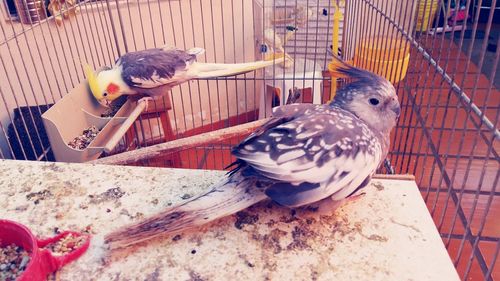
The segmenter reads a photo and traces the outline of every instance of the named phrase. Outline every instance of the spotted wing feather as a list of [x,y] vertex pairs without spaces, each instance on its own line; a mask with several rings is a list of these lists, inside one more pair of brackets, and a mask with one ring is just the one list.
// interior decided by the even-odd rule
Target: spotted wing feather
[[178,82],[184,79],[188,66],[196,60],[196,54],[192,54],[182,50],[174,49],[164,49],[156,48],[146,50],[128,53],[122,56],[116,63],[118,67],[122,67],[122,77],[129,86],[137,88],[150,89]]
[[347,197],[368,177],[373,174],[380,162],[382,152],[381,146],[377,136],[362,122],[352,114],[342,109],[325,105],[300,104],[281,107],[275,111],[275,118],[283,121],[273,126],[269,126],[263,131],[248,138],[233,150],[233,154],[241,161],[245,162],[263,176],[277,182],[267,187],[266,194],[276,201],[285,205],[300,205],[320,200],[335,193],[339,197]]

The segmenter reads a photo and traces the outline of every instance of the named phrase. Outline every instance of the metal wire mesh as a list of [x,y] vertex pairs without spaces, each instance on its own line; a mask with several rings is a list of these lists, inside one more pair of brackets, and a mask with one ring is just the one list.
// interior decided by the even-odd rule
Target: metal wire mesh
[[[358,0],[345,1],[273,0],[136,0],[79,1],[79,13],[59,26],[54,25],[54,14],[38,23],[19,24],[5,8],[0,25],[0,130],[0,158],[54,161],[40,115],[83,80],[83,72],[78,60],[85,60],[97,68],[114,63],[115,59],[126,52],[165,45],[187,48],[198,46],[207,49],[200,61],[215,62],[240,62],[261,59],[267,21],[275,22],[292,13],[296,16],[273,26],[274,35],[271,44],[286,34],[286,25],[298,27],[293,39],[284,44],[284,51],[293,56],[318,62],[321,75],[306,75],[306,67],[294,64],[291,78],[275,67],[269,72],[254,72],[233,77],[193,81],[179,86],[161,99],[157,100],[151,113],[142,115],[124,139],[116,152],[138,148],[256,120],[260,111],[266,111],[272,104],[258,102],[268,89],[266,85],[284,85],[289,80],[296,87],[309,87],[311,92],[321,92],[321,102],[327,100],[331,80],[325,72],[332,52],[339,52],[347,61],[352,59],[361,40],[371,35],[396,38],[411,55],[405,79],[396,84],[402,107],[402,116],[392,138],[390,161],[394,172],[415,174],[423,196],[452,259],[463,279],[488,280],[500,277],[497,257],[500,249],[500,231],[496,217],[500,209],[499,176],[499,132],[500,96],[497,71],[500,55],[499,49],[488,51],[491,46],[499,43],[498,24],[495,20],[496,1],[491,1],[489,9],[484,9],[486,1],[458,1],[419,0],[407,1]],[[140,162],[133,165],[206,169],[222,169],[231,162],[230,149],[241,137]],[[331,41],[334,4],[338,4],[343,13],[340,50],[331,50]],[[360,67],[374,68],[378,63],[366,49],[360,53],[370,62]],[[402,75],[403,69],[388,69],[386,74]],[[391,49],[396,41],[386,40],[382,50]],[[460,10],[464,18],[454,17]],[[277,95],[284,102],[285,94]],[[315,81],[321,82],[319,90]]]

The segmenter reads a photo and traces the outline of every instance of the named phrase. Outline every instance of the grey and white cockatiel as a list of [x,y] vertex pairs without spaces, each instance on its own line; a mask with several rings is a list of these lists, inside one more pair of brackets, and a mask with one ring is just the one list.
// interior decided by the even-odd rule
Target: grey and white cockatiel
[[105,67],[100,71],[94,72],[88,64],[83,64],[85,74],[90,90],[99,103],[107,107],[113,101],[123,95],[146,97],[145,99],[165,94],[173,87],[193,79],[200,79],[230,76],[252,71],[279,63],[283,63],[287,60],[283,56],[272,60],[230,64],[218,63],[203,63],[195,61],[205,50],[201,48],[193,48],[186,51],[166,46],[161,48],[155,48],[127,53],[117,59],[113,67]]
[[233,149],[232,153],[237,159],[232,170],[218,183],[213,186],[206,192],[178,206],[172,207],[158,214],[117,230],[107,235],[105,239],[111,249],[120,248],[143,241],[162,234],[178,232],[201,225],[244,209],[262,200],[269,198],[281,205],[292,208],[309,205],[324,199],[340,202],[351,197],[370,182],[372,176],[383,162],[388,152],[391,131],[395,126],[400,113],[400,106],[394,87],[385,79],[370,72],[353,67],[339,61],[336,73],[354,80],[338,92],[331,103],[322,105],[306,104],[294,104],[281,106],[274,109],[272,118]]

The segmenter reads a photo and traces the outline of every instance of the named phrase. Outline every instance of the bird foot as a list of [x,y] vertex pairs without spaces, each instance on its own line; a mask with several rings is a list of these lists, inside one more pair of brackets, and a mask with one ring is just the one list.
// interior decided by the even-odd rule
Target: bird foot
[[145,107],[144,112],[148,112],[149,102],[155,100],[151,97],[143,97],[141,98],[137,101],[138,104],[142,102],[145,102]]
[[357,194],[344,199],[344,200],[341,201],[342,204],[355,202],[364,197],[367,194],[364,192]]
[[319,218],[317,217],[332,215],[338,207],[339,208],[344,202],[344,200],[338,201],[333,200],[329,197],[324,199],[306,206],[295,209],[295,214],[294,216],[300,219]]
[[345,199],[345,200],[349,202],[353,202],[358,200],[364,197],[366,194],[367,193],[364,192],[354,195],[351,196]]

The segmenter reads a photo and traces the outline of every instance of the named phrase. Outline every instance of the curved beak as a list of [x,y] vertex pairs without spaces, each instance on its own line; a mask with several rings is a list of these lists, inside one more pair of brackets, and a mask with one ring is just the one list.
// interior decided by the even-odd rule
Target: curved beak
[[112,103],[108,100],[103,98],[103,99],[98,100],[98,101],[102,106],[110,108],[108,107],[110,107],[110,103]]
[[401,109],[399,103],[398,103],[392,107],[391,110],[395,113],[397,117],[399,117],[401,113]]

